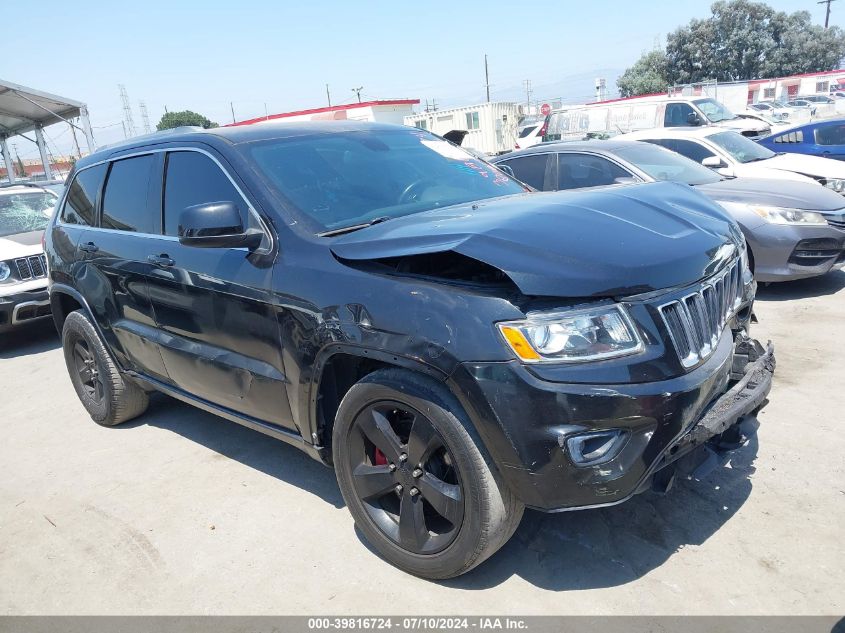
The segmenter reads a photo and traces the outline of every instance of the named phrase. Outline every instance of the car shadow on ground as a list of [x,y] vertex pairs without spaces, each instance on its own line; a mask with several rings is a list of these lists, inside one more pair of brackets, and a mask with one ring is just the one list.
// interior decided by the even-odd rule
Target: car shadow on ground
[[164,395],[151,393],[149,408],[141,417],[113,429],[130,429],[137,426],[147,425],[168,430],[249,467],[314,494],[324,501],[342,509],[345,505],[332,470],[324,466],[300,450],[281,441],[224,419]]
[[[615,507],[555,514],[527,511],[514,537],[493,557],[468,574],[440,583],[446,586],[469,590],[484,589],[499,585],[515,574],[541,588],[557,591],[602,588],[626,584],[643,576],[661,565],[682,548],[702,545],[725,524],[745,502],[751,493],[757,446],[756,436],[746,446],[733,453],[729,464],[716,470],[701,481],[679,480],[667,496],[647,492]],[[148,425],[168,430],[277,479],[305,490],[338,508],[345,506],[333,472],[294,447],[160,394],[153,394],[149,410],[136,420],[120,426],[116,430]],[[378,555],[356,529],[356,535],[374,556]]]
[[0,334],[0,359],[9,359],[34,354],[42,353],[60,347],[61,343],[52,320],[44,320],[36,323],[28,324]]
[[839,270],[817,277],[800,280],[767,284],[758,284],[756,299],[763,302],[774,301],[783,301],[799,299],[810,297],[833,295],[845,288],[845,270]]

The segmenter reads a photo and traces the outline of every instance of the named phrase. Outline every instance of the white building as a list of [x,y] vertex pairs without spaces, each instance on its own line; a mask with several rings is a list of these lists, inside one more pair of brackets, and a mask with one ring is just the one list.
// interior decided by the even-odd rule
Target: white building
[[376,122],[402,125],[406,116],[413,113],[413,107],[421,102],[417,99],[396,99],[392,100],[378,100],[342,105],[324,107],[305,110],[274,114],[238,122],[230,125],[236,126],[258,124],[268,121],[303,121],[346,120]]
[[523,112],[522,106],[512,102],[490,102],[472,106],[412,114],[404,118],[405,125],[417,127],[441,135],[453,130],[463,130],[468,132],[461,145],[491,155],[498,154],[513,150],[517,137],[517,127]]

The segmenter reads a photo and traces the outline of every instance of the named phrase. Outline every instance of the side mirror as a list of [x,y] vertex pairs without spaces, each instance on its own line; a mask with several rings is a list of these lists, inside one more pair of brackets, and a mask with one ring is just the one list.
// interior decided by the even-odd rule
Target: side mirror
[[695,112],[690,112],[687,116],[687,121],[689,125],[694,126],[701,126],[702,122],[701,118]]
[[720,158],[716,156],[711,156],[704,158],[701,162],[701,164],[706,167],[713,169],[718,169],[727,167],[726,163]]
[[249,249],[257,248],[261,243],[262,235],[260,231],[244,229],[243,221],[236,205],[229,201],[222,201],[196,205],[187,207],[180,214],[178,231],[180,243],[187,246],[202,247],[223,247],[232,248],[245,247]]
[[508,165],[504,164],[500,164],[496,165],[500,171],[502,171],[511,177],[515,179],[516,179],[516,177],[514,173],[512,168]]

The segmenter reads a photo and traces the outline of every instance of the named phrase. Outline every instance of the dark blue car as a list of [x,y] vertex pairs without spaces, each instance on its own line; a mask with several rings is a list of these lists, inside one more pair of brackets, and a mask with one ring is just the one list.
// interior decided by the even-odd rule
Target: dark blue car
[[845,160],[845,118],[839,118],[813,122],[808,124],[784,130],[758,141],[762,145],[776,152],[783,152],[798,153]]

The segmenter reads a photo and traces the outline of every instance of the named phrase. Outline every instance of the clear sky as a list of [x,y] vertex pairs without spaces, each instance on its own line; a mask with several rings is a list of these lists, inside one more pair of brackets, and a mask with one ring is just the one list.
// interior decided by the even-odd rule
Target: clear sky
[[[125,84],[131,100],[135,125],[142,128],[138,100],[145,100],[153,128],[166,108],[173,110],[193,109],[220,123],[231,122],[231,101],[238,120],[273,113],[326,105],[325,83],[329,83],[333,104],[355,100],[351,87],[363,86],[362,98],[436,98],[439,105],[467,105],[484,100],[483,55],[488,54],[492,99],[524,99],[523,79],[531,79],[536,99],[588,97],[583,86],[595,76],[606,76],[612,88],[617,75],[674,28],[710,14],[707,0],[606,0],[542,2],[431,0],[426,2],[306,0],[296,2],[251,0],[141,0],[134,2],[83,0],[77,2],[42,0],[37,2],[1,1],[0,78],[88,103],[98,144],[121,140],[123,112],[117,84]],[[813,0],[769,0],[768,4],[782,11],[809,10],[815,23],[824,23],[824,7]],[[70,151],[67,125],[48,128],[54,151]],[[845,2],[832,3],[831,25],[845,25]],[[15,138],[21,158],[37,157],[35,146]]]

